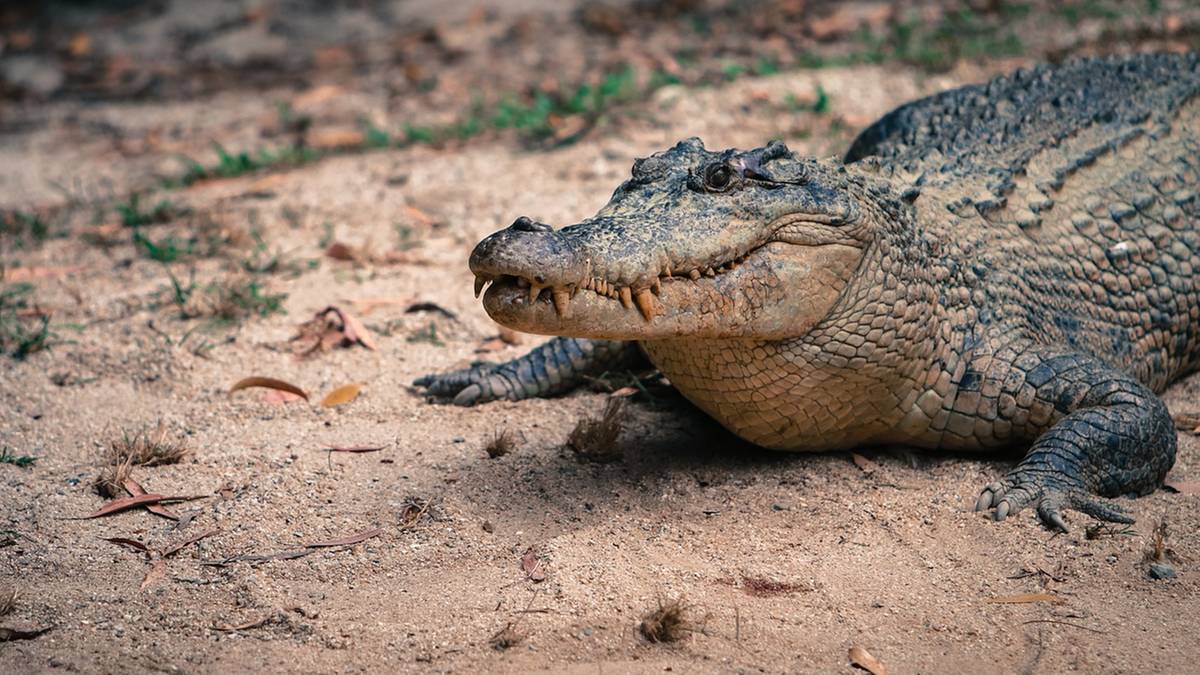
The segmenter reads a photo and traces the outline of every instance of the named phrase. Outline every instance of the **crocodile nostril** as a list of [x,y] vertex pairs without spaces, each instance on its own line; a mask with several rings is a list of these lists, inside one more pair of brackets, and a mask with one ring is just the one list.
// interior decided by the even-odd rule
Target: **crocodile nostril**
[[553,230],[551,226],[547,224],[535,221],[526,216],[521,216],[515,220],[510,227],[518,231],[535,232],[549,232]]

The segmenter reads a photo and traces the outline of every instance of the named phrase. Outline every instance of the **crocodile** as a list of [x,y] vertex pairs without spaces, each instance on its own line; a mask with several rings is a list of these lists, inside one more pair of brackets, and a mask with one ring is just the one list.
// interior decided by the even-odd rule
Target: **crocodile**
[[749,150],[709,150],[695,137],[633,163],[632,174],[595,216],[559,229],[524,216],[478,243],[468,261],[488,315],[514,330],[557,336],[518,359],[422,377],[413,384],[461,405],[562,394],[590,374],[648,359],[680,393],[735,434],[768,449],[814,451],[892,444],[953,451],[1024,451],[1023,459],[980,492],[974,507],[1000,520],[1031,506],[1049,529],[1065,531],[1067,509],[1108,521],[1133,522],[1128,508],[1112,498],[1146,495],[1159,487],[1175,460],[1177,433],[1159,393],[1200,363],[1200,56],[1155,54],[1075,60],[1038,66],[917,100],[892,111],[861,132],[842,158],[800,157],[778,141]]

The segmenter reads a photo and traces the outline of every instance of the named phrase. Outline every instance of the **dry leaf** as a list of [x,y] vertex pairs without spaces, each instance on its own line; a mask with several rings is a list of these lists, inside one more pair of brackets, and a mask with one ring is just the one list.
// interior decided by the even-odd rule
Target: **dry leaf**
[[403,298],[393,298],[382,297],[378,298],[371,298],[348,300],[362,315],[367,315],[373,312],[376,308],[387,306],[406,305],[411,304],[412,300]]
[[523,555],[521,559],[521,568],[526,574],[528,579],[536,583],[545,580],[545,572],[542,562],[537,556],[532,546]]
[[340,97],[344,94],[344,90],[339,86],[330,84],[326,84],[307,90],[294,98],[292,104],[294,108],[299,109],[315,106]]
[[610,397],[627,397],[635,395],[640,391],[638,388],[631,386],[625,386],[614,391],[609,394]]
[[865,474],[869,475],[874,473],[878,468],[878,464],[875,462],[858,453],[851,452],[851,458],[854,464]]
[[887,671],[885,665],[863,647],[855,645],[849,649],[848,656],[851,664],[872,673],[872,675],[886,675]]
[[325,254],[326,256],[337,260],[346,261],[354,261],[358,259],[359,255],[352,247],[340,242],[334,242],[327,247]]
[[229,393],[231,394],[240,390],[255,387],[265,388],[284,392],[298,396],[304,400],[308,400],[308,395],[302,390],[294,385],[277,379],[265,377],[252,376],[243,379],[234,384],[231,388]]
[[167,576],[167,566],[165,561],[161,559],[156,559],[152,564],[139,587],[139,591],[143,592],[152,587],[166,580]]
[[319,149],[333,149],[351,146],[357,146],[363,144],[365,137],[363,132],[355,129],[337,128],[311,130],[306,137],[307,142],[311,147]]
[[156,503],[166,498],[163,494],[145,494],[136,496],[127,497],[114,500],[106,504],[94,513],[83,517],[83,519],[90,519],[105,516],[142,505]]
[[142,553],[148,554],[152,551],[144,544],[136,540],[122,537],[113,537],[111,538],[104,538],[104,540],[121,546],[132,548]]
[[429,312],[438,313],[450,319],[454,320],[458,319],[456,314],[432,302],[417,302],[410,305],[405,309],[405,313]]
[[1047,593],[1026,593],[1007,596],[996,597],[988,599],[988,603],[1001,604],[1020,604],[1040,602],[1048,602],[1058,604],[1065,603],[1064,599],[1058,596]]
[[331,452],[356,453],[365,453],[383,450],[385,446],[346,446],[344,447],[336,446],[334,447],[325,448],[326,451]]
[[220,529],[213,529],[191,537],[165,550],[161,554],[161,558],[167,558],[177,553],[184,548],[203,539],[213,535],[219,533]]
[[306,548],[321,548],[353,545],[374,537],[378,536],[383,533],[383,528],[375,528],[357,534],[337,539],[323,541],[306,544]]
[[[160,504],[147,504],[145,508],[153,514],[173,520],[179,520],[179,516]],[[131,496],[139,496],[147,494],[146,490],[132,478],[127,478],[123,481],[123,485]]]
[[505,326],[498,326],[498,338],[507,344],[516,346],[521,344],[522,342],[521,334]]
[[332,391],[321,401],[321,405],[328,408],[343,405],[349,403],[357,397],[361,390],[361,384],[352,383],[338,387]]
[[1163,484],[1164,488],[1172,492],[1187,495],[1191,495],[1200,494],[1200,481],[1182,481],[1166,480]]
[[483,341],[475,350],[476,353],[486,353],[498,351],[505,349],[507,346],[504,341],[497,337]]

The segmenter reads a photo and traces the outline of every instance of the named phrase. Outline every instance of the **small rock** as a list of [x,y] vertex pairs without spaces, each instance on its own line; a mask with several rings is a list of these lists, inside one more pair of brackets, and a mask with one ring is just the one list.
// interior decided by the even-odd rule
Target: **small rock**
[[1151,563],[1148,572],[1148,576],[1152,579],[1160,580],[1174,578],[1178,575],[1175,570],[1171,565],[1164,563]]

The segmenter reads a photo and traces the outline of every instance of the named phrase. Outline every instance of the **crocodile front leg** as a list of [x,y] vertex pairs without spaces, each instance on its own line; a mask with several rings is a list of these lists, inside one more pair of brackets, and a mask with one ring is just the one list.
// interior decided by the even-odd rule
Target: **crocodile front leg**
[[436,397],[453,397],[453,404],[464,406],[500,399],[517,400],[536,397],[547,397],[567,392],[584,382],[586,376],[634,366],[643,358],[636,342],[557,337],[550,340],[517,359],[498,364],[477,363],[468,368],[443,374],[430,374],[415,380],[412,385],[425,388]]
[[1176,431],[1165,405],[1151,390],[1128,375],[1084,354],[1031,345],[1021,350],[1004,350],[1014,358],[993,361],[988,374],[1002,381],[996,408],[1000,418],[1012,421],[1013,430],[1039,434],[1024,459],[1000,480],[984,488],[975,506],[977,511],[993,508],[996,521],[1002,520],[1027,506],[1036,505],[1041,520],[1052,529],[1067,531],[1061,510],[1068,507],[1106,521],[1133,522],[1120,506],[1101,497],[1148,494],[1158,487],[1174,462],[1177,440]]

